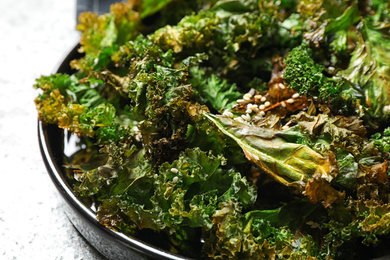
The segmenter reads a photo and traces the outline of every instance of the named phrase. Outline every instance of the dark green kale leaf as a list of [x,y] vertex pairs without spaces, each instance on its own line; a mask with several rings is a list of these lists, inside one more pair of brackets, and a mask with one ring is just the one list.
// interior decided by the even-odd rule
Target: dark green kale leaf
[[[100,224],[152,243],[173,253],[196,258],[233,259],[326,259],[356,257],[370,246],[378,246],[380,240],[390,237],[389,170],[390,133],[387,121],[390,109],[389,28],[390,16],[389,3],[385,0],[362,1],[308,0],[291,1],[221,0],[185,0],[141,1],[136,0],[113,5],[109,14],[98,16],[91,13],[82,14],[78,28],[82,31],[80,51],[86,56],[70,63],[77,72],[72,75],[56,74],[38,79],[35,86],[40,92],[35,101],[40,119],[83,136],[91,137],[85,155],[77,153],[69,166],[75,180],[74,190],[82,201],[93,201]],[[282,194],[269,199],[276,191]],[[372,135],[378,128],[385,131]]]
[[371,124],[378,124],[375,120],[380,120],[381,117],[387,118],[389,114],[389,107],[390,69],[389,57],[390,47],[389,24],[380,23],[378,24],[373,24],[367,21],[362,21],[359,26],[359,31],[357,45],[354,51],[349,65],[347,69],[339,72],[340,76],[355,84],[359,85],[364,92],[364,103],[369,107],[366,109],[367,117],[372,120]]
[[285,60],[286,68],[283,77],[290,87],[302,95],[306,95],[317,96],[326,102],[330,98],[339,94],[341,90],[343,82],[341,79],[331,78],[324,75],[324,66],[317,63],[312,59],[312,51],[306,44],[302,44],[291,51]]
[[190,71],[190,82],[193,87],[196,91],[195,95],[198,95],[199,99],[202,104],[207,104],[209,108],[212,108],[216,111],[221,111],[221,109],[231,109],[234,104],[236,100],[242,97],[241,93],[237,91],[237,87],[235,84],[231,84],[225,79],[217,78],[219,77],[214,74],[207,76],[205,71],[198,67],[192,67]]
[[[210,237],[206,238],[204,249],[208,256],[213,259],[280,259],[284,258],[297,259],[317,259],[319,248],[313,238],[309,235],[304,235],[297,230],[292,229],[282,223],[287,223],[295,217],[302,218],[306,217],[307,210],[313,210],[312,206],[306,204],[305,207],[298,207],[305,212],[289,206],[271,210],[265,210],[251,211],[242,215],[242,210],[238,204],[232,201],[222,202],[222,209],[218,210],[213,216],[213,227],[210,233]],[[293,213],[295,211],[299,216]]]
[[[117,176],[113,180],[113,184],[107,197],[104,190],[100,190],[103,194],[102,203],[98,211],[98,218],[106,225],[118,228],[118,220],[128,219],[127,225],[129,230],[133,224],[140,229],[149,229],[161,232],[167,232],[175,242],[184,234],[191,235],[195,229],[200,228],[206,231],[212,227],[212,216],[220,207],[220,202],[233,201],[246,209],[256,201],[256,188],[251,184],[238,172],[232,169],[225,169],[226,159],[221,156],[217,157],[196,148],[186,150],[180,154],[180,157],[171,164],[167,162],[161,165],[158,171],[153,171],[148,162],[144,159],[142,151],[132,158],[124,171],[117,171]],[[95,171],[85,172],[85,178],[93,174],[100,173]],[[185,246],[188,241],[184,241],[184,236],[179,242]],[[193,241],[195,237],[186,238]],[[122,220],[120,225],[126,225]]]
[[121,45],[138,35],[142,25],[139,13],[133,10],[133,5],[129,3],[120,2],[111,5],[110,13],[99,16],[95,13],[89,12],[82,13],[79,18],[79,22],[76,28],[83,33],[81,39],[82,50],[92,57],[96,57],[100,53],[101,49],[115,45]]
[[[311,21],[311,24],[307,32],[304,33],[304,37],[308,42],[314,44],[317,48],[322,44],[326,44],[329,48],[329,50],[332,54],[332,59],[336,59],[336,57],[345,58],[349,51],[348,42],[354,34],[349,30],[353,29],[356,24],[361,18],[358,7],[357,1],[353,1],[349,6],[345,6],[345,3],[335,3],[332,1],[325,1],[322,3],[318,1],[315,13],[319,16],[313,19],[309,18],[305,22]],[[309,15],[310,11],[307,10],[311,7],[305,7],[300,10],[304,13],[301,13],[301,17],[305,17],[305,15]],[[313,29],[313,23],[318,25]],[[341,5],[339,10],[336,6]]]
[[379,133],[379,132],[373,135],[372,135],[370,139],[374,141],[374,145],[381,151],[387,153],[389,153],[390,151],[390,127],[389,127],[385,129],[384,128],[383,134]]
[[[248,73],[258,73],[257,66],[258,59],[252,59],[257,56],[266,56],[268,53],[259,52],[260,49],[275,45],[279,45],[279,40],[269,36],[277,33],[279,29],[277,20],[264,13],[259,13],[257,8],[251,12],[240,11],[234,12],[216,8],[216,10],[212,9],[200,11],[199,13],[185,17],[176,26],[166,26],[156,31],[150,38],[164,50],[172,49],[179,56],[183,57],[192,56],[196,53],[205,53],[210,59],[203,65],[212,69],[217,75],[221,73],[228,76],[230,71],[234,72],[241,66],[248,67]],[[237,78],[245,78],[245,75],[237,75],[229,75],[237,81]]]
[[34,87],[43,91],[35,100],[39,118],[47,123],[56,124],[60,127],[82,135],[93,137],[95,134],[94,127],[110,127],[116,124],[121,124],[120,120],[114,122],[117,115],[117,108],[119,109],[117,98],[104,97],[104,86],[101,86],[99,82],[90,81],[86,82],[80,80],[75,76],[71,76],[64,74],[55,74],[51,76],[43,76],[38,79]]

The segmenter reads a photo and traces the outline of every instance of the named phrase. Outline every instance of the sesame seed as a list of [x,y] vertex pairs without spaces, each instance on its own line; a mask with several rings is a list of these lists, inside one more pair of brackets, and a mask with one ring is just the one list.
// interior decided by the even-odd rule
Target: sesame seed
[[390,105],[385,106],[383,108],[383,112],[384,114],[388,114],[390,111]]
[[259,108],[260,110],[264,110],[265,109],[265,105],[260,105]]
[[248,108],[255,112],[259,112],[257,111],[259,110],[257,105],[255,104],[250,104],[252,105]]
[[286,107],[286,103],[283,101],[282,100],[281,105],[282,107]]
[[258,113],[262,116],[265,116],[265,112],[264,111],[260,111],[260,113]]
[[137,141],[139,142],[142,141],[142,135],[139,133],[135,135],[136,142]]
[[237,117],[235,118],[234,119],[234,120],[241,123],[245,123],[244,119],[241,117]]
[[246,113],[248,114],[252,113],[252,110],[250,109],[246,109]]
[[242,104],[242,103],[246,103],[246,100],[242,99],[238,99],[237,102],[237,103]]
[[282,128],[282,130],[286,130],[290,128],[289,127],[288,125],[284,125]]
[[173,173],[177,173],[180,171],[176,168],[171,168],[171,172]]
[[265,107],[269,107],[270,106],[270,102],[268,101],[267,100],[264,104]]
[[252,99],[252,97],[245,96],[242,98],[246,101],[251,101]]
[[260,95],[256,95],[253,97],[257,100],[259,100],[264,96]]
[[173,177],[172,181],[173,183],[177,183],[179,179],[179,178],[180,177],[177,176]]
[[247,105],[247,109],[250,109],[254,111],[259,108],[258,107],[256,104],[251,104],[251,103]]
[[266,97],[263,96],[260,100],[261,102],[265,102],[266,101]]
[[291,99],[287,99],[286,102],[287,103],[291,104],[294,103],[294,100],[290,98]]
[[300,97],[300,94],[298,93],[294,93],[296,94],[293,94],[292,98],[295,98],[293,99],[298,98]]
[[228,110],[225,110],[223,113],[223,115],[228,117],[231,118],[234,116],[233,113]]
[[154,178],[157,179],[159,175],[158,174],[154,174]]
[[246,121],[250,121],[251,120],[251,116],[248,114],[240,116]]
[[283,83],[279,83],[278,85],[280,89],[284,90],[286,87]]
[[244,99],[245,97],[252,98],[253,97],[251,93],[247,93],[245,94],[244,95]]
[[261,120],[261,117],[257,116],[254,116],[253,119],[254,120],[256,121]]

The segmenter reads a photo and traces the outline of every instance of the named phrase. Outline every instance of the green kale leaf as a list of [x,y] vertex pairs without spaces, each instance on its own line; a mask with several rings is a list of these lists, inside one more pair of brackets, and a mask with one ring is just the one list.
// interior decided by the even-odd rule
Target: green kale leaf
[[388,25],[380,24],[376,25],[365,21],[362,21],[359,26],[360,30],[359,31],[358,42],[353,54],[349,65],[347,69],[339,73],[340,76],[357,85],[364,91],[365,103],[368,107],[367,111],[368,117],[378,120],[382,117],[388,118],[389,112],[389,97],[390,67],[389,63],[390,43],[390,38],[388,33],[389,27]]
[[231,109],[234,104],[242,95],[241,93],[237,91],[237,86],[234,84],[229,84],[227,80],[219,78],[214,73],[207,77],[205,71],[197,67],[193,67],[190,71],[190,77],[191,75],[190,83],[198,93],[199,98],[201,103],[206,104],[210,107],[214,108],[215,111],[220,111],[223,109]]

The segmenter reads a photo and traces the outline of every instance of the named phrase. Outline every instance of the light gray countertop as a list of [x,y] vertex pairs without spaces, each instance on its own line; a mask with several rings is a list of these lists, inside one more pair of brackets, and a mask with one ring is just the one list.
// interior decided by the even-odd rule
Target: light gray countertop
[[63,1],[41,0],[0,0],[0,9],[0,145],[0,259],[103,259],[79,234],[68,220],[61,208],[61,202],[56,190],[47,173],[40,154],[37,136],[37,114],[33,100],[36,95],[33,86],[35,79],[43,75],[51,74],[54,68],[64,55],[78,41],[79,33],[75,30],[76,0]]

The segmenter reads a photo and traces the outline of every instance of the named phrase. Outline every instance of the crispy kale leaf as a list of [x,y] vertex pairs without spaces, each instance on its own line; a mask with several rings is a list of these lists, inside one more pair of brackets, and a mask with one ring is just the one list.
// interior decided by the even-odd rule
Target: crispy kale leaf
[[384,130],[382,134],[378,132],[369,138],[374,141],[375,146],[381,151],[387,153],[389,153],[390,151],[390,129],[389,127],[385,129]]
[[97,14],[90,12],[82,13],[79,18],[79,22],[77,26],[77,29],[82,32],[81,40],[82,50],[93,57],[96,57],[101,50],[107,47],[111,47],[113,45],[121,45],[138,35],[141,24],[139,13],[133,10],[133,5],[129,3],[120,2],[111,5],[110,13],[99,16]]
[[104,87],[98,82],[92,80],[85,82],[79,79],[75,76],[70,76],[66,74],[56,74],[51,76],[43,76],[36,81],[35,87],[44,91],[35,99],[39,117],[47,123],[56,124],[60,127],[82,135],[93,137],[96,135],[94,128],[98,127],[102,128],[119,127],[120,125],[127,126],[119,121],[115,122],[117,111],[121,111],[118,102],[118,98],[106,95]]
[[281,259],[285,258],[294,259],[316,259],[319,250],[313,238],[309,235],[304,236],[296,230],[294,232],[293,222],[308,215],[307,209],[314,210],[311,206],[306,204],[305,207],[300,207],[298,203],[294,205],[296,208],[288,206],[272,210],[263,210],[251,211],[242,215],[242,210],[237,203],[230,201],[222,203],[222,209],[218,210],[213,216],[213,221],[214,225],[209,238],[205,242],[205,248],[209,257],[213,259]]
[[85,56],[70,63],[77,72],[72,75],[58,74],[38,78],[35,86],[40,92],[35,101],[40,119],[88,138],[87,154],[77,153],[69,166],[74,170],[75,192],[85,201],[93,201],[100,222],[109,227],[134,236],[175,253],[197,258],[232,259],[347,259],[364,255],[368,247],[379,246],[381,238],[389,238],[389,132],[388,128],[389,100],[389,31],[390,13],[388,0],[365,1],[304,0],[294,1],[217,0],[135,1],[113,5],[109,14],[98,16],[91,13],[82,14],[78,28],[82,33],[80,50]]
[[289,54],[285,60],[286,67],[284,74],[284,78],[290,87],[302,95],[306,95],[317,96],[326,102],[329,98],[334,97],[340,94],[344,82],[339,78],[332,78],[324,75],[324,66],[317,63],[312,59],[312,50],[305,44],[304,44],[293,49]]
[[[170,234],[172,243],[184,247],[189,246],[190,241],[196,241],[196,237],[191,237],[197,228],[207,231],[213,226],[212,217],[220,207],[220,202],[232,201],[245,208],[251,207],[256,199],[256,188],[251,184],[238,172],[233,169],[225,169],[226,159],[220,156],[216,157],[211,154],[195,148],[186,150],[180,154],[180,157],[171,164],[164,162],[156,172],[152,169],[145,159],[142,151],[136,153],[131,158],[130,162],[125,170],[117,171],[117,175],[104,176],[100,170],[85,171],[80,178],[83,180],[78,188],[79,191],[83,191],[86,181],[97,191],[102,203],[98,210],[98,218],[103,224],[117,228],[122,226],[124,230],[131,230],[133,225],[141,229],[149,229]],[[109,193],[104,189],[98,190],[106,183],[102,179],[112,182]],[[185,239],[182,235],[190,236]]]
[[332,188],[329,183],[337,175],[337,167],[332,157],[326,157],[313,150],[307,146],[293,141],[298,140],[301,136],[299,131],[295,133],[291,130],[287,132],[280,131],[280,132],[270,129],[250,126],[222,116],[216,116],[209,114],[204,115],[223,132],[227,138],[232,138],[243,150],[248,160],[255,164],[262,170],[273,177],[277,181],[287,186],[295,187],[301,192],[309,197],[314,202],[322,201],[327,208],[334,202],[338,201],[343,198],[343,194]]
[[221,111],[221,109],[231,109],[235,103],[237,99],[241,98],[242,94],[237,91],[237,87],[235,84],[231,84],[225,79],[218,78],[214,73],[209,76],[206,75],[206,72],[198,67],[194,67],[190,70],[191,76],[190,83],[198,93],[199,98],[201,103],[206,104],[211,108],[212,108],[216,111]]
[[360,30],[358,36],[358,43],[352,55],[351,61],[347,69],[338,74],[351,82],[359,85],[364,92],[365,98],[365,103],[369,108],[367,112],[368,116],[377,119],[384,116],[388,117],[390,71],[389,58],[390,48],[389,25],[382,24],[373,24],[366,21],[362,21],[359,26]]

